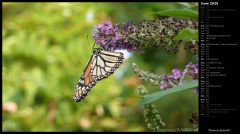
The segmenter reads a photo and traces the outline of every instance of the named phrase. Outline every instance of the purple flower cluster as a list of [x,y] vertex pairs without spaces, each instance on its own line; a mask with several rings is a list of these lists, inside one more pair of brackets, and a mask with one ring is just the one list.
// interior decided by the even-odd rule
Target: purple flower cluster
[[110,21],[106,21],[101,24],[98,24],[96,27],[97,30],[95,31],[93,36],[96,42],[96,44],[100,45],[106,50],[113,50],[111,51],[118,49],[126,49],[129,51],[133,51],[137,49],[137,45],[133,43],[128,40],[128,35],[129,29],[131,25],[130,23],[126,23],[123,30],[121,28],[119,24],[115,24],[114,27]]
[[164,81],[160,82],[160,89],[166,89],[171,87],[171,86],[168,82]]
[[183,73],[184,75],[188,74],[194,79],[198,79],[198,71],[199,73],[198,69],[198,67],[199,69],[198,64],[193,64],[190,62],[186,67]]
[[117,42],[123,38],[123,37],[119,32],[119,25],[117,25],[113,26],[111,22],[107,22],[107,21],[100,24],[96,25],[96,29],[99,31],[95,31],[94,34],[94,38],[96,42],[96,43],[101,45],[105,48],[107,48],[111,47]]
[[[135,24],[128,22],[124,24],[117,24],[113,25],[111,21],[106,21],[100,24],[96,25],[96,29],[94,32],[93,36],[97,45],[99,45],[106,50],[112,51],[117,50],[124,49],[130,51],[136,51],[142,53],[144,48],[159,48],[168,52],[176,53],[178,50],[180,45],[178,40],[174,40],[175,37],[180,30],[188,27],[197,29],[198,25],[197,26],[197,22],[189,19],[183,19],[171,17],[160,18],[156,18],[152,20],[144,20],[139,22]],[[191,47],[198,48],[196,44]],[[185,45],[189,44],[187,41]]]
[[[165,75],[160,83],[160,89],[164,90],[165,89],[173,87],[173,86],[178,84],[182,78],[183,77],[187,74],[191,76],[193,80],[194,79],[198,79],[198,64],[193,64],[190,62],[191,63],[187,64],[183,72],[183,74],[180,69],[175,68],[172,70],[172,74],[170,75]],[[195,91],[193,92],[197,92],[195,93],[198,94],[198,88],[197,88],[193,90]]]
[[176,68],[172,70],[172,75],[169,76],[170,78],[176,80],[180,80],[181,76],[181,71],[178,69]]
[[180,80],[181,76],[182,78],[182,72],[178,69],[176,68],[172,70],[172,74],[167,76],[166,74],[165,77],[164,77],[162,82],[160,82],[160,89],[165,89],[170,88],[174,85],[172,84],[177,84]]

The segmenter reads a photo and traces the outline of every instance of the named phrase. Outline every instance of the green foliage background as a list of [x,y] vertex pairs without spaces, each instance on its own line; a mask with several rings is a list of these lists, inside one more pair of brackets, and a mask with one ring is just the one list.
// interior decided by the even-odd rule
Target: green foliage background
[[[3,3],[3,27],[2,36],[3,40],[2,79],[3,94],[2,98],[3,106],[9,102],[13,102],[18,108],[13,112],[2,111],[2,123],[3,131],[149,131],[146,126],[143,116],[143,111],[136,88],[140,83],[144,83],[133,73],[131,63],[135,62],[142,68],[155,73],[171,73],[171,69],[176,67],[182,69],[190,61],[194,59],[191,53],[186,50],[182,50],[176,55],[167,53],[157,50],[146,50],[145,54],[133,53],[114,74],[98,83],[92,90],[84,101],[79,103],[75,103],[72,98],[76,84],[82,72],[92,53],[91,47],[94,42],[92,35],[96,24],[111,20],[113,24],[128,21],[137,22],[144,19],[151,19],[155,16],[148,14],[152,12],[176,9],[187,9],[197,11],[198,7],[193,3],[84,3]],[[166,128],[180,128],[191,127],[188,122],[191,112],[198,112],[197,97],[192,91],[185,91],[180,93],[174,94],[163,98],[155,103],[162,117],[166,124]],[[149,90],[154,91],[159,90],[159,87],[145,84]]]

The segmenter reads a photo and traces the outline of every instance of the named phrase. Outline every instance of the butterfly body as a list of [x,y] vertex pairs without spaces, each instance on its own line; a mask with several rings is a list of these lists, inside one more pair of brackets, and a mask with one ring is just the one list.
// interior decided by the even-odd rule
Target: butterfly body
[[106,78],[116,70],[122,62],[124,58],[123,57],[123,53],[104,50],[101,48],[96,48],[95,50],[94,48],[93,54],[90,59],[86,67],[83,72],[82,76],[80,78],[76,87],[75,93],[74,97],[73,97],[76,102],[78,102],[82,100],[86,97],[88,93],[95,84],[99,81],[105,78]]

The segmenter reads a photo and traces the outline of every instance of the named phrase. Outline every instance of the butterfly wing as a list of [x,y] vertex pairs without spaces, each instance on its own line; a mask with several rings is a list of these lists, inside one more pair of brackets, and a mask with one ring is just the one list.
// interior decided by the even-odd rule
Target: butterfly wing
[[74,100],[77,102],[80,101],[85,98],[86,95],[87,97],[87,94],[96,83],[98,81],[91,76],[92,62],[95,59],[93,55],[90,59],[90,60],[87,65],[83,72],[83,73],[78,82],[75,92]]
[[77,85],[75,92],[74,100],[77,102],[81,101],[83,99],[87,96],[87,94],[91,89],[97,82],[98,81],[107,77],[115,71],[119,66],[122,62],[124,58],[123,59],[123,54],[119,52],[115,52],[107,51],[101,49],[97,49],[91,58],[83,72],[83,74],[80,79]]
[[92,70],[91,71],[92,77],[95,79],[100,80],[107,77],[115,71],[123,61],[123,53],[119,52],[114,52],[102,50],[98,53],[97,53],[96,57],[93,61],[93,65],[94,65]]

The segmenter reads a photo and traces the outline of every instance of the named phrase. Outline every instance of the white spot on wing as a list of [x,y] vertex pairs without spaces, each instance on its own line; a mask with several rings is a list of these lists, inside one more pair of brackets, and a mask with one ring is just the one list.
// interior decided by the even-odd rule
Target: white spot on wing
[[104,62],[98,55],[97,60],[97,65],[101,66],[99,67],[104,67]]

